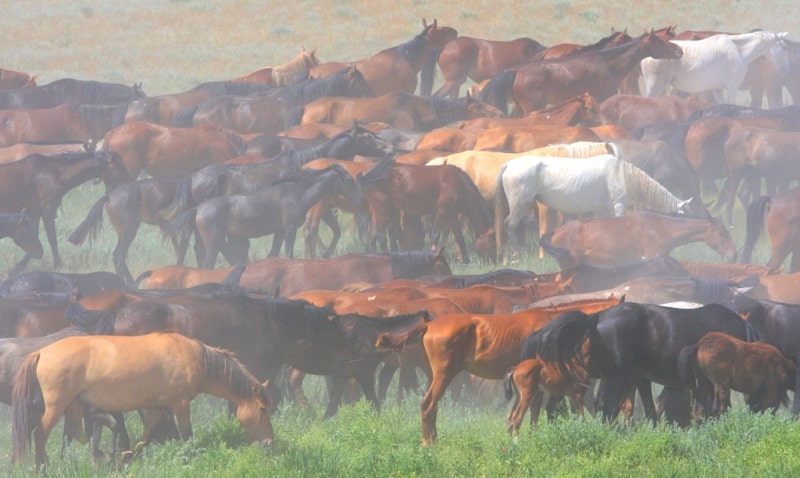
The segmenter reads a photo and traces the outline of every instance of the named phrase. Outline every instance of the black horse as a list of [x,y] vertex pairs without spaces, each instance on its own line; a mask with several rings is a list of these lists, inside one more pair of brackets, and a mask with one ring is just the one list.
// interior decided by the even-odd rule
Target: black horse
[[[590,377],[608,381],[600,397],[604,419],[611,420],[618,415],[623,400],[630,395],[640,382],[647,381],[659,383],[670,389],[688,389],[691,385],[684,382],[678,368],[678,357],[683,347],[694,344],[708,332],[717,331],[751,342],[759,339],[758,331],[734,312],[718,303],[694,309],[679,309],[654,305],[626,302],[590,316],[580,312],[568,312],[527,338],[523,350],[523,359],[540,356],[545,360],[557,362],[565,376],[574,377],[575,358],[585,340],[589,339],[590,347],[588,361],[584,364]],[[647,417],[656,422],[656,415],[650,386],[639,387]]]

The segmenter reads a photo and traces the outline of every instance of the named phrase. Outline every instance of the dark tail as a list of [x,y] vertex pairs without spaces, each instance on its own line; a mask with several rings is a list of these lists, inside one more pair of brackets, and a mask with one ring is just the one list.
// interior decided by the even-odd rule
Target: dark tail
[[432,51],[420,72],[420,96],[431,96],[437,63],[439,56],[441,52],[441,48]]
[[749,321],[745,319],[745,342],[761,342],[762,338],[759,332],[753,324]]
[[543,249],[547,253],[557,258],[568,257],[571,255],[568,249],[559,247],[552,245],[551,241],[554,231],[549,231],[543,235],[540,239],[539,244]]
[[771,196],[760,196],[753,201],[747,208],[746,231],[746,237],[741,256],[740,263],[749,263],[751,259],[752,251],[755,244],[759,238],[764,224],[764,218],[770,202]]
[[143,272],[139,275],[129,287],[129,289],[134,290],[138,290],[140,287],[141,283],[144,279],[149,278],[152,274],[152,270],[151,270]]
[[228,286],[238,286],[242,275],[246,268],[246,265],[238,265],[226,276],[221,285]]
[[483,89],[480,94],[479,99],[492,105],[498,108],[508,117],[508,101],[512,86],[515,80],[517,72],[516,70],[506,70],[501,73],[490,80]]
[[109,200],[109,196],[105,195],[98,200],[91,208],[87,216],[82,223],[78,225],[68,238],[69,242],[76,245],[81,245],[88,236],[90,244],[93,242],[103,225],[103,208]]
[[12,462],[21,462],[30,446],[30,439],[35,423],[34,415],[37,411],[34,406],[35,395],[41,391],[36,372],[40,356],[38,351],[30,354],[24,362],[15,377],[12,395],[12,435],[13,445]]
[[514,382],[513,378],[513,374],[515,370],[515,367],[513,367],[508,370],[504,376],[503,382],[504,388],[504,393],[506,400],[510,400],[517,392],[517,388]]
[[179,253],[182,245],[187,244],[191,235],[195,229],[195,221],[197,208],[193,208],[179,214],[173,219],[165,223],[162,227],[162,235],[165,240],[174,238],[174,245],[179,246],[175,253]]
[[409,343],[416,343],[423,337],[427,330],[429,323],[423,323],[405,332],[397,334],[383,333],[378,336],[375,346],[379,351],[401,351]]
[[199,106],[199,104],[182,109],[175,116],[173,120],[173,126],[181,128],[188,128],[194,126],[193,121],[194,116]]
[[174,198],[171,204],[160,210],[158,214],[160,218],[166,221],[169,221],[173,219],[179,214],[189,209],[192,204],[192,175],[188,174],[180,179],[176,190]]
[[698,375],[696,365],[697,359],[698,345],[694,344],[683,347],[679,353],[677,361],[677,368],[680,379],[688,386],[692,389],[696,389],[697,385]]

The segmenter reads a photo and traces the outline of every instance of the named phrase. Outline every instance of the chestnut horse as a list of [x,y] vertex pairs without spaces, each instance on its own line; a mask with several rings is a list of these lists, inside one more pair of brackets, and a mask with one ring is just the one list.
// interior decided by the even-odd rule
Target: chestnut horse
[[28,73],[2,68],[0,68],[0,89],[9,89],[22,88],[32,86],[37,86],[36,81],[37,75],[32,75]]
[[431,445],[437,438],[436,422],[439,402],[448,386],[459,372],[464,370],[481,377],[498,380],[502,379],[507,370],[521,361],[521,353],[525,337],[566,312],[572,310],[580,310],[590,313],[600,311],[620,303],[621,299],[611,298],[601,300],[528,310],[512,314],[490,315],[451,314],[440,317],[403,334],[378,336],[378,348],[398,349],[421,339],[428,362],[429,387],[421,403],[423,445]]
[[713,106],[712,104],[690,98],[686,99],[671,95],[648,98],[637,95],[617,94],[608,98],[599,105],[599,113],[603,124],[617,124],[631,130],[662,121],[672,120],[683,121],[696,111]]
[[533,111],[521,118],[478,118],[464,122],[461,128],[467,130],[479,131],[497,127],[523,127],[541,125],[577,126],[575,125],[593,126],[599,122],[599,109],[597,101],[588,93],[584,93],[540,110]]
[[789,272],[800,272],[800,230],[797,225],[800,224],[800,188],[795,188],[788,191],[771,196],[761,196],[755,199],[747,208],[747,230],[741,258],[741,263],[750,263],[753,248],[760,235],[765,223],[771,244],[771,255],[766,265],[770,271],[777,272],[790,253],[792,257]]
[[[431,92],[437,53],[445,44],[457,37],[457,30],[446,26],[439,26],[436,20],[430,25],[423,19],[423,30],[410,41],[381,51],[367,58],[353,62],[362,74],[376,96],[399,91],[413,94],[417,87],[417,76],[422,70],[421,91]],[[327,76],[349,64],[340,62],[327,62],[312,68],[309,74],[312,78]]]
[[232,82],[255,83],[260,83],[275,87],[287,86],[308,78],[309,72],[311,68],[318,65],[320,61],[315,57],[316,48],[308,51],[303,47],[297,57],[285,64],[277,66],[269,66],[259,68],[245,75],[231,80]]
[[243,155],[246,151],[246,142],[237,134],[214,125],[202,125],[192,128],[174,128],[135,120],[113,129],[105,136],[103,149],[115,151],[121,158],[126,168],[133,177],[138,177],[142,170],[153,177],[173,176],[190,172],[208,165]]
[[[196,340],[174,333],[160,333],[133,337],[91,336],[66,338],[32,353],[23,364],[15,382],[12,407],[13,421],[13,461],[18,463],[23,459],[29,446],[30,432],[34,431],[37,468],[46,462],[45,445],[50,432],[64,413],[67,435],[81,437],[79,425],[83,412],[83,403],[111,412],[122,412],[145,408],[143,440],[146,444],[166,408],[170,407],[177,418],[182,438],[187,441],[192,434],[189,404],[199,393],[208,393],[234,402],[237,406],[237,418],[251,439],[267,446],[273,441],[273,430],[268,410],[272,400],[266,389],[230,352],[210,347]],[[42,393],[44,411],[36,411],[36,393]],[[139,357],[135,362],[127,359],[133,356]]]
[[69,103],[46,109],[8,109],[0,110],[0,122],[3,126],[0,135],[0,147],[6,147],[21,143],[49,142],[53,143],[84,142],[91,140],[99,140],[112,128],[122,123],[124,111],[116,106],[90,105],[78,105],[74,103]]

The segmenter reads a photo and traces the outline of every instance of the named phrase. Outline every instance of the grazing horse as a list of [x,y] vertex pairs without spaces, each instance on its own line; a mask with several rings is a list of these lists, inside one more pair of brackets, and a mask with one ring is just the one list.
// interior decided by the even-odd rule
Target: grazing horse
[[208,165],[243,155],[246,151],[246,141],[235,133],[213,125],[202,125],[192,128],[175,128],[139,121],[135,121],[120,126],[108,132],[104,139],[103,149],[114,151],[121,157],[125,167],[134,178],[138,177],[142,170],[153,177],[173,176],[190,172]]
[[503,232],[506,228],[516,234],[518,245],[522,244],[520,225],[524,214],[538,201],[558,211],[571,214],[602,213],[609,215],[622,216],[633,205],[665,212],[688,212],[705,218],[709,215],[704,206],[691,204],[696,198],[680,200],[641,170],[613,155],[607,154],[579,160],[566,162],[560,158],[526,155],[513,159],[502,166],[496,178],[495,211],[495,229],[497,233],[497,258],[503,255]]
[[[43,248],[38,236],[38,226],[34,227],[24,208],[20,212],[10,213],[0,212],[0,238],[10,237],[16,245],[23,249],[26,258],[42,259],[43,255]],[[18,271],[22,269],[22,261],[12,267],[9,275],[12,276]]]
[[64,103],[103,105],[121,105],[145,96],[140,84],[132,86],[88,80],[78,80],[70,78],[63,78],[44,85],[8,90],[0,90],[0,109],[39,109],[52,108]]
[[421,340],[428,360],[429,387],[421,403],[423,446],[432,444],[437,438],[436,421],[439,402],[448,386],[459,372],[464,370],[481,377],[498,380],[503,378],[507,369],[521,361],[520,355],[525,337],[567,311],[572,310],[584,310],[588,313],[599,311],[620,303],[620,299],[612,298],[597,301],[574,303],[558,307],[546,307],[538,309],[531,309],[513,314],[489,315],[453,314],[438,317],[429,323],[421,325],[403,334],[378,336],[378,349],[398,349]]
[[47,109],[8,109],[0,110],[0,122],[3,126],[0,136],[0,147],[6,147],[21,143],[51,142],[56,143],[81,142],[100,139],[115,126],[122,124],[122,115],[117,106],[87,105],[81,105],[70,103]]
[[[730,393],[731,389],[741,392],[745,395],[745,401],[753,412],[757,413],[772,409],[774,414],[781,404],[788,401],[786,390],[794,390],[797,371],[795,364],[774,346],[766,343],[749,343],[720,332],[708,332],[696,344],[686,346],[679,355],[678,365],[686,382],[699,392],[708,385],[701,382],[708,381],[713,387],[713,404],[703,404],[710,409],[711,416],[719,416],[730,408]],[[696,394],[703,398],[703,393]]]
[[322,123],[331,123],[340,125],[351,124],[354,120],[387,123],[398,129],[407,130],[429,131],[459,121],[482,117],[500,117],[503,113],[493,106],[471,97],[453,99],[438,97],[424,97],[402,92],[396,92],[373,98],[361,98],[327,97],[311,102],[304,107],[301,124]]
[[540,244],[547,253],[555,256],[562,270],[584,264],[609,267],[628,264],[646,259],[669,255],[674,248],[697,241],[705,242],[729,263],[736,259],[736,248],[726,225],[717,218],[699,218],[682,215],[660,213],[649,211],[641,211],[634,214],[616,217],[571,220],[540,238]]
[[[684,52],[683,56],[671,59],[665,58],[643,58],[640,64],[646,87],[646,97],[662,95],[668,83],[683,92],[696,93],[712,90],[718,104],[726,103],[735,104],[736,94],[747,72],[748,63],[767,53],[783,73],[788,72],[788,62],[785,46],[786,32],[780,33],[759,31],[735,35],[716,35],[696,41],[674,41]],[[723,89],[727,95],[727,102],[722,93]]]
[[190,233],[196,230],[204,252],[204,258],[198,258],[205,268],[214,268],[219,253],[227,241],[234,250],[229,252],[233,263],[246,263],[249,246],[249,238],[275,234],[269,256],[274,257],[278,255],[281,246],[285,241],[285,255],[293,258],[295,233],[305,220],[307,211],[326,195],[339,194],[346,196],[355,204],[361,203],[362,194],[356,180],[340,166],[335,164],[324,170],[305,170],[294,179],[287,179],[263,190],[249,194],[223,196],[210,199],[176,217],[166,225],[168,232],[176,236],[180,245],[179,257],[183,257]]
[[[722,332],[743,340],[754,341],[759,339],[756,329],[730,309],[718,304],[713,304],[693,309],[682,309],[626,302],[598,313],[568,312],[528,337],[525,341],[522,358],[532,358],[538,356],[547,361],[557,361],[563,373],[576,381],[581,377],[579,367],[572,367],[575,357],[585,340],[589,340],[589,353],[584,365],[590,378],[599,378],[609,382],[601,394],[603,415],[606,420],[612,420],[618,415],[622,401],[631,394],[641,381],[650,381],[662,384],[669,389],[681,390],[688,387],[681,377],[678,367],[678,357],[683,347],[694,344],[708,332]],[[650,386],[639,388],[647,417],[655,422],[656,416]]]
[[[437,60],[444,81],[442,86],[433,94],[440,96],[459,97],[460,88],[469,78],[478,84],[497,75],[507,68],[529,61],[546,48],[535,40],[525,37],[507,41],[488,40],[465,36],[460,36],[441,47]],[[421,91],[421,95],[428,96],[432,93],[430,89]]]
[[311,68],[318,65],[320,61],[315,57],[316,47],[309,52],[303,47],[297,57],[285,64],[277,66],[269,66],[259,68],[241,77],[234,78],[231,82],[256,83],[260,83],[275,87],[287,86],[308,78],[309,72]]
[[[352,62],[363,74],[365,79],[376,96],[399,91],[414,93],[417,87],[417,76],[422,70],[421,91],[431,92],[437,53],[445,44],[457,37],[457,30],[446,26],[439,26],[436,20],[430,25],[423,19],[423,30],[410,41],[381,51],[367,58]],[[310,77],[325,77],[348,65],[340,62],[321,63],[310,70]]]
[[[35,435],[36,462],[39,467],[46,462],[45,445],[50,432],[61,416],[65,414],[65,428],[75,436],[82,435],[76,429],[82,416],[84,403],[112,412],[122,412],[145,408],[143,442],[147,443],[155,426],[167,407],[171,408],[177,419],[182,438],[187,441],[192,434],[189,405],[192,399],[200,393],[207,393],[233,401],[237,406],[237,418],[251,439],[268,446],[274,440],[269,411],[272,400],[266,389],[230,352],[210,347],[200,342],[175,333],[160,333],[138,337],[87,336],[66,338],[32,353],[20,368],[13,395],[13,461],[20,462],[28,450],[31,430]],[[43,399],[43,411],[38,411],[34,401],[38,392]],[[133,356],[138,357],[136,361],[127,360]]]
[[32,75],[28,73],[2,68],[0,68],[0,89],[13,89],[33,86],[37,86],[36,81],[37,75]]
[[795,188],[788,191],[771,196],[761,196],[755,199],[747,208],[747,224],[746,235],[740,262],[745,263],[750,263],[753,248],[760,235],[766,220],[766,228],[770,238],[771,248],[770,257],[766,265],[771,272],[777,272],[790,253],[792,257],[789,272],[800,272],[800,230],[797,226],[800,222],[800,188]]
[[[54,156],[32,155],[15,162],[0,165],[0,211],[13,212],[25,210],[33,225],[34,235],[38,236],[39,217],[42,219],[53,256],[54,267],[58,268],[63,266],[58,251],[55,224],[56,213],[65,194],[88,180],[98,178],[103,180],[107,186],[114,186],[127,182],[130,178],[118,155],[112,152],[66,153]],[[24,269],[32,256],[29,252],[16,267],[20,270]]]
[[576,95],[588,92],[598,101],[602,101],[617,93],[622,79],[645,58],[676,59],[681,57],[682,53],[679,47],[663,39],[657,34],[651,32],[625,44],[611,48],[577,53],[553,60],[537,60],[516,70],[507,70],[491,80],[481,93],[483,99],[491,98],[490,103],[505,112],[509,94],[521,115],[526,115],[549,104],[555,104]]

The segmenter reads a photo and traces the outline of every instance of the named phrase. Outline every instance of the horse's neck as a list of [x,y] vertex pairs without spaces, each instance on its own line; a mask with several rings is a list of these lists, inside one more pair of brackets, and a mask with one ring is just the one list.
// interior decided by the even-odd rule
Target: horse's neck
[[610,67],[611,74],[622,78],[635,66],[643,59],[649,56],[647,52],[647,44],[642,40],[635,40],[625,45],[605,50],[601,50],[597,53],[605,58]]
[[689,239],[695,237],[706,229],[705,225],[702,221],[689,218],[680,218],[666,217],[662,218],[654,217],[646,222],[645,228],[651,231],[652,235],[660,243],[670,249],[683,244]]
[[767,39],[757,36],[750,38],[739,38],[733,37],[731,39],[738,49],[745,63],[748,64],[756,58],[767,52],[771,46],[771,42]]
[[320,200],[323,196],[330,192],[330,182],[337,180],[338,173],[333,170],[329,170],[322,173],[316,178],[315,182],[302,193],[302,203],[310,208],[314,204]]

